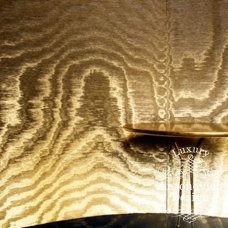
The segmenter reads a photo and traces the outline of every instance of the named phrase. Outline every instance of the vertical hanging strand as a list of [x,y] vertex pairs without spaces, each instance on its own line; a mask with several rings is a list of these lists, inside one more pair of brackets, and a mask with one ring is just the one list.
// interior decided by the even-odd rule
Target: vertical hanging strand
[[[190,156],[189,157],[189,166],[190,178],[191,194],[191,216],[194,216],[194,160],[197,154],[196,152],[194,153]],[[199,151],[201,147],[204,140],[204,138],[200,138],[197,143],[196,145],[197,151]],[[191,223],[191,228],[194,228],[194,222]]]
[[[179,156],[180,166],[180,173],[179,186],[178,207],[178,215],[177,226],[175,227],[179,228],[181,223],[181,215],[180,217],[181,211],[182,197],[182,193],[183,179],[184,163],[184,159],[182,159],[180,154],[177,156]],[[179,151],[179,147],[175,138],[174,145],[176,150]]]

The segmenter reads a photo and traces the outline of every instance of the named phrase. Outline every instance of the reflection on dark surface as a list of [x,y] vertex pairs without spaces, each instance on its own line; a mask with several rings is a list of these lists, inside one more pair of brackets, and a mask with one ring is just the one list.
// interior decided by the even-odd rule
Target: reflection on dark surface
[[[94,227],[99,228],[97,227],[119,228],[123,227],[136,228],[163,228],[167,227],[168,228],[172,228],[176,226],[177,217],[175,215],[157,214],[125,214],[121,215],[111,215],[92,217],[76,219],[56,222],[40,225],[35,226],[33,227],[48,228],[56,228],[61,227],[65,228],[74,227],[83,227],[81,228],[88,227]],[[199,218],[194,222],[194,228],[200,228],[204,227],[209,228],[223,228],[228,227],[228,219],[224,218],[210,217],[203,216]],[[190,224],[185,222],[181,224],[181,227],[186,228],[190,227]]]

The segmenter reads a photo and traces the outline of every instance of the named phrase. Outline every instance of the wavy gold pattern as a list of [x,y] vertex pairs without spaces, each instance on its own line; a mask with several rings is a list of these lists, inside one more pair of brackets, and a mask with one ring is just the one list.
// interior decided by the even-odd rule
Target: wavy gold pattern
[[[179,1],[151,0],[147,1],[127,0],[114,1],[110,0],[89,0],[7,1],[3,0],[0,4],[0,137],[0,227],[20,227],[60,220],[95,215],[137,212],[165,213],[166,209],[166,191],[164,187],[165,179],[156,174],[156,168],[165,166],[167,161],[165,153],[167,146],[167,139],[146,140],[144,146],[137,142],[127,144],[118,140],[126,135],[121,126],[131,122],[168,121],[199,121],[228,123],[228,76],[227,27],[228,4],[227,0],[215,1],[193,0]],[[222,171],[219,181],[224,190],[228,190],[227,152],[228,142],[226,138],[206,141],[206,147],[213,151],[209,161],[213,166],[219,164]],[[221,192],[211,196],[214,203],[207,214],[228,217],[227,197]]]

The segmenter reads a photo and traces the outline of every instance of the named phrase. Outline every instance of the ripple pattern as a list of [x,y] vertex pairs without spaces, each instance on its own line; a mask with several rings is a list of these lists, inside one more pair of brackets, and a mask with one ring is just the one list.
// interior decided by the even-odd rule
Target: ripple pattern
[[[162,213],[166,212],[166,199],[165,178],[156,174],[156,167],[166,165],[167,159],[164,152],[167,147],[167,140],[147,142],[145,146],[124,143],[118,140],[126,135],[121,126],[130,122],[167,121],[179,120],[228,122],[228,76],[227,20],[228,8],[227,0],[219,1],[188,0],[184,1],[176,0],[121,0],[117,1],[107,0],[65,0],[31,1],[27,0],[11,1],[2,0],[0,6],[0,169],[0,227],[21,227],[67,219],[98,215],[145,212]],[[228,148],[228,141],[224,139],[207,145],[217,151],[217,156],[223,156],[221,183],[226,187],[228,158],[224,151]],[[213,215],[228,216],[224,200],[220,200],[209,212]],[[183,8],[193,6],[186,14]],[[211,157],[211,163],[219,161]],[[195,26],[190,26],[193,18]]]

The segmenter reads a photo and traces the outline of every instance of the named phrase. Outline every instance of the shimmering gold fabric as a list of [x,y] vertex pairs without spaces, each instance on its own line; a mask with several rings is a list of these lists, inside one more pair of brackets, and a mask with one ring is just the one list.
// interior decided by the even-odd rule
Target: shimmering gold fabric
[[[156,167],[165,167],[167,160],[165,152],[168,146],[167,140],[155,138],[144,140],[144,144],[135,142],[130,145],[118,140],[126,136],[121,126],[131,122],[170,121],[195,122],[219,122],[228,123],[227,93],[228,89],[228,0],[118,0],[55,0],[41,1],[19,0],[15,1],[0,0],[0,150],[0,227],[19,227],[65,219],[112,213],[151,212],[156,213],[166,212],[166,191],[164,187],[165,179],[156,175]],[[227,202],[228,164],[228,139],[206,139],[205,146],[209,151],[213,151],[208,158],[209,165],[221,168],[221,174],[216,180],[221,186],[216,192],[209,191],[211,203],[205,203],[207,210],[196,208],[196,212],[217,216],[228,216]]]

